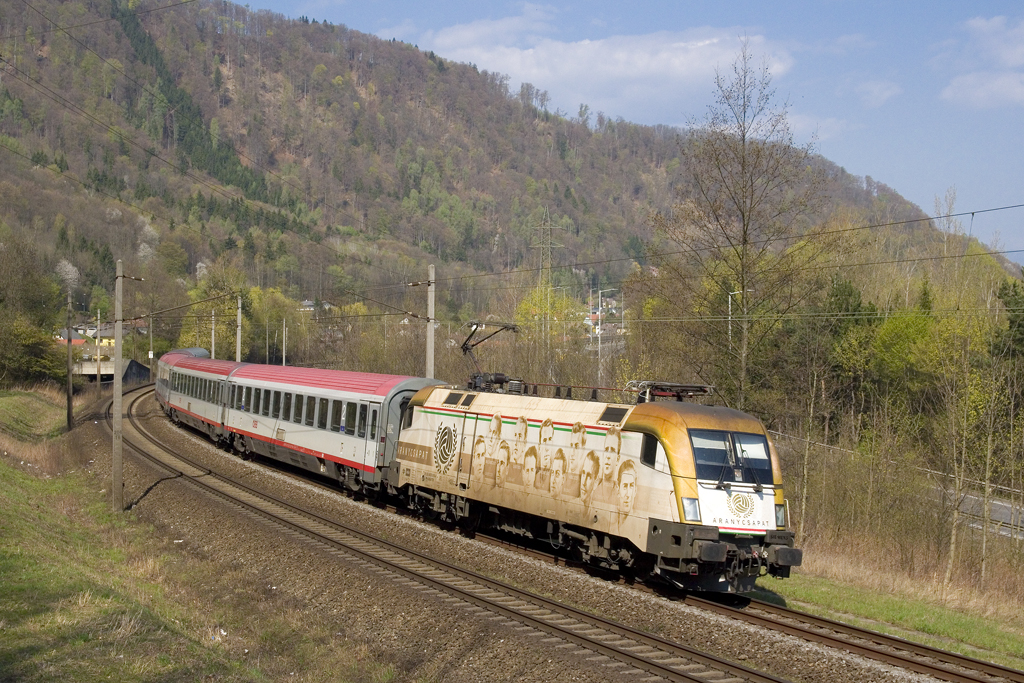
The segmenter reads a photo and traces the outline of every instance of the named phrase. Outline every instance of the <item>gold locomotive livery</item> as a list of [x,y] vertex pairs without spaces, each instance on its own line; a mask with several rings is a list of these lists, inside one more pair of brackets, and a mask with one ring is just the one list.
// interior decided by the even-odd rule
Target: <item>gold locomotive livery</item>
[[408,492],[409,504],[471,526],[497,527],[527,536],[549,539],[576,552],[582,559],[616,570],[631,569],[656,574],[681,587],[723,591],[749,591],[758,575],[788,576],[790,567],[801,563],[801,551],[793,548],[793,533],[786,530],[786,511],[777,456],[760,422],[738,411],[677,401],[645,402],[634,406],[430,387],[415,394],[405,414],[396,461],[392,467],[397,488]]

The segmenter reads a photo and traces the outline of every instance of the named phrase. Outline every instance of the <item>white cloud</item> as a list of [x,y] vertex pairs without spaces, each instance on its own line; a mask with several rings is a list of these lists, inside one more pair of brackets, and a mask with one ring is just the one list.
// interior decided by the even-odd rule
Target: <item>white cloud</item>
[[1024,105],[1024,72],[977,72],[954,78],[942,92],[943,99],[978,108],[990,108],[1005,105]]
[[881,106],[892,97],[902,94],[903,90],[899,85],[891,81],[878,80],[864,82],[857,86],[856,91],[861,98],[862,103],[869,108],[876,108]]
[[1006,17],[1000,16],[989,19],[977,18],[968,21],[966,25],[976,47],[985,55],[994,61],[996,66],[1011,69],[1019,68],[1024,66],[1024,20],[1018,21],[1017,26],[1009,26]]
[[1009,105],[1024,105],[1024,20],[1020,20],[1014,25],[1001,15],[993,18],[977,17],[966,22],[965,27],[969,36],[964,48],[963,62],[970,64],[966,73],[953,77],[940,96],[948,101],[975,108],[990,108]]
[[482,20],[425,33],[418,44],[456,61],[471,62],[484,69],[509,75],[515,92],[517,83],[528,82],[552,95],[552,106],[574,114],[580,103],[589,103],[592,112],[602,111],[611,116],[646,123],[681,123],[690,115],[699,114],[712,96],[715,69],[726,71],[739,53],[741,41],[746,37],[759,63],[762,56],[767,57],[772,74],[777,77],[790,69],[794,61],[787,50],[773,46],[762,36],[744,36],[742,29],[699,28],[680,32],[661,31],[642,35],[619,35],[595,40],[559,41],[552,23],[553,10],[537,5],[525,5],[521,15],[493,20]]

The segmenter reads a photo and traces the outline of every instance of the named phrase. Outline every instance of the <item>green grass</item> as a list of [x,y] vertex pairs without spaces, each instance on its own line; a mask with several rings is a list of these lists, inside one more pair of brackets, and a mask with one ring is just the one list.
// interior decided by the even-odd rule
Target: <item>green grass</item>
[[66,403],[57,401],[55,397],[47,396],[28,391],[10,390],[0,392],[0,427],[10,435],[22,441],[55,437],[62,433],[66,426]]
[[96,498],[80,508],[78,502],[96,488],[81,478],[37,479],[0,461],[0,499],[4,508],[0,521],[0,679],[25,681],[76,680],[134,681],[146,678],[187,681],[214,674],[224,680],[258,680],[232,659],[183,632],[175,622],[182,615],[168,610],[159,585],[146,583],[135,576],[123,525],[103,511],[104,501]]
[[[53,453],[65,451],[76,439],[75,434],[43,443],[23,443],[6,438],[0,462],[0,681],[146,681],[352,681],[391,680],[395,666],[375,654],[371,645],[339,637],[336,621],[322,618],[294,596],[252,590],[254,576],[211,557],[196,558],[185,553],[130,514],[114,515],[104,494],[104,483],[81,471],[44,475],[39,463],[60,461]],[[25,415],[41,402],[22,391],[4,394],[6,414]]]
[[1021,622],[1000,621],[992,617],[965,613],[913,596],[882,593],[871,589],[839,584],[817,577],[795,573],[789,579],[778,581],[759,581],[760,591],[753,596],[765,601],[784,605],[816,615],[859,626],[1018,669],[1024,668],[1024,635]]

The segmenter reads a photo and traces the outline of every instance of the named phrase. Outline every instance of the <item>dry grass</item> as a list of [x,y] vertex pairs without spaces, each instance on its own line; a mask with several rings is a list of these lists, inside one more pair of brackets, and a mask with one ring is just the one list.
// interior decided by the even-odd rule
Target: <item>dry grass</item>
[[977,577],[964,567],[955,575],[950,587],[943,592],[944,558],[936,557],[929,566],[921,567],[912,575],[893,566],[884,552],[879,552],[878,544],[872,539],[863,539],[851,543],[808,546],[805,550],[802,573],[880,593],[903,595],[932,604],[987,617],[994,617],[1009,623],[1017,623],[1024,633],[1024,613],[1019,586],[1019,573],[1012,563],[995,561],[987,591],[979,587]]

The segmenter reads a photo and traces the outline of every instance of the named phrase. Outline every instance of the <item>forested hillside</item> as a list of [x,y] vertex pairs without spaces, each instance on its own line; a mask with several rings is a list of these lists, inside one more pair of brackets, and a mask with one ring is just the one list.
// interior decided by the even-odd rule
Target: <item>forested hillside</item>
[[[455,347],[471,318],[517,321],[521,332],[498,337],[477,353],[489,367],[535,382],[614,386],[642,377],[716,384],[719,401],[753,412],[784,435],[791,499],[802,540],[849,545],[864,540],[885,515],[901,527],[884,541],[912,572],[946,577],[979,568],[956,534],[959,502],[972,480],[1021,488],[1024,435],[1018,362],[1024,339],[1016,328],[1024,295],[1015,272],[963,233],[952,192],[927,213],[871,178],[856,178],[790,139],[752,132],[750,145],[788,170],[761,187],[775,211],[729,213],[712,160],[737,139],[714,113],[693,131],[636,125],[580,106],[577,112],[549,111],[549,95],[527,84],[512,92],[508,77],[347,28],[204,0],[180,3],[39,0],[29,5],[0,0],[0,312],[0,384],[63,378],[62,352],[50,345],[70,288],[77,319],[111,318],[115,260],[136,278],[126,284],[126,317],[206,302],[155,317],[157,352],[178,345],[209,345],[213,320],[220,357],[233,347],[236,294],[242,294],[245,358],[396,372],[422,373],[426,307],[427,264],[437,264],[439,377],[459,382],[470,367]],[[950,497],[922,511],[922,497],[909,495],[928,470],[950,475]],[[600,340],[584,320],[609,299]],[[131,336],[127,353],[143,359],[143,342]],[[729,96],[728,72],[718,94]]]

